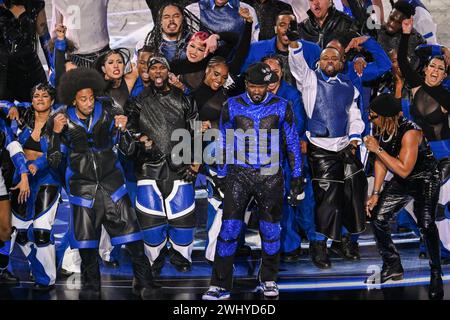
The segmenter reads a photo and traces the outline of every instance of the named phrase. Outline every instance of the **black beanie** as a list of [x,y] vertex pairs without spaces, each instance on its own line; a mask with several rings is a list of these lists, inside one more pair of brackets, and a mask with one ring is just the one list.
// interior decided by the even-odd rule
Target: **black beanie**
[[393,8],[396,9],[401,12],[405,15],[407,19],[411,18],[411,16],[415,15],[415,11],[416,11],[415,7],[412,5],[410,0],[399,0],[394,4]]
[[376,97],[370,104],[369,108],[376,113],[381,116],[386,117],[393,117],[403,110],[402,109],[400,99],[395,98],[393,94],[383,93]]

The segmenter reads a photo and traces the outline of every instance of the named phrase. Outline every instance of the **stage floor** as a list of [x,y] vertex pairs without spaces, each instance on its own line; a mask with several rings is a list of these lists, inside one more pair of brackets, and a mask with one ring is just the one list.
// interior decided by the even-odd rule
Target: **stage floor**
[[[360,237],[361,260],[356,262],[345,261],[338,257],[331,256],[332,268],[325,270],[318,269],[311,262],[308,253],[308,243],[302,243],[303,252],[300,261],[295,263],[281,263],[279,275],[280,300],[325,299],[329,300],[396,299],[428,299],[427,293],[429,278],[428,260],[419,259],[419,240],[412,232],[392,235],[400,252],[405,273],[404,280],[377,285],[366,285],[363,280],[380,270],[381,262],[370,228]],[[193,264],[191,272],[179,273],[167,259],[158,281],[163,287],[155,291],[155,299],[199,300],[209,284],[211,267],[204,258],[204,231],[200,225],[198,229],[193,254]],[[21,285],[13,288],[0,287],[0,299],[25,300],[78,300],[81,286],[79,273],[68,277],[58,274],[56,289],[46,293],[36,293],[31,290],[32,282],[30,278],[28,263],[17,247],[10,259],[12,270],[21,280]],[[260,251],[260,241],[256,230],[249,229],[246,236],[246,241],[252,248],[252,256],[236,258],[234,274],[235,278],[232,299],[239,300],[263,300],[262,294],[256,291]],[[122,249],[120,255],[120,267],[116,269],[101,267],[102,277],[102,300],[130,300],[137,299],[131,292],[132,273],[130,259],[125,249]],[[55,226],[56,247],[61,246],[61,241],[67,229],[69,207],[66,200],[60,205]],[[445,298],[450,299],[450,266],[444,266],[444,280],[447,293]],[[203,206],[200,199],[198,209]]]

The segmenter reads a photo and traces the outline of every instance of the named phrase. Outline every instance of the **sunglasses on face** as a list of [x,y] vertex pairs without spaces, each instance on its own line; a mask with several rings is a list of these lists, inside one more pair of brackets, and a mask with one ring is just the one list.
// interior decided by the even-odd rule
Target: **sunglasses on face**
[[369,121],[372,121],[378,118],[379,116],[376,114],[374,114],[370,113],[369,116]]

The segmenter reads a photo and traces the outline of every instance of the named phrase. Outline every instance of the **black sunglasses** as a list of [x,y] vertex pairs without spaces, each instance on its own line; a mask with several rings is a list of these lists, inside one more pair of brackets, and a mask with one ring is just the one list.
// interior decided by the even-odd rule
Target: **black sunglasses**
[[378,118],[379,116],[380,115],[374,114],[369,113],[369,121],[372,121]]

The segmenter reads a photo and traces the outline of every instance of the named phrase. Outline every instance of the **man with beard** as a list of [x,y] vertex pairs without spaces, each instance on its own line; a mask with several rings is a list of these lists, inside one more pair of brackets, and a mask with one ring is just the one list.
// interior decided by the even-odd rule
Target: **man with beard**
[[126,116],[116,114],[115,109],[109,103],[96,99],[104,91],[104,80],[97,71],[84,68],[77,68],[66,73],[61,79],[58,94],[65,106],[55,112],[48,121],[49,132],[47,158],[50,167],[58,172],[65,171],[65,185],[71,207],[70,229],[69,231],[71,248],[78,248],[81,258],[81,269],[84,289],[80,292],[80,298],[95,299],[100,298],[100,273],[98,259],[98,249],[102,225],[111,237],[112,246],[126,244],[131,257],[134,278],[133,283],[133,293],[147,300],[152,294],[152,276],[149,263],[145,255],[141,230],[126,189],[124,178],[113,147],[117,142],[117,138],[122,139],[119,131],[125,128],[127,120]]
[[259,229],[262,242],[262,262],[259,275],[260,289],[266,297],[277,297],[279,293],[276,282],[280,257],[280,242],[283,195],[283,173],[280,169],[283,162],[283,156],[287,157],[292,172],[291,187],[287,200],[290,205],[296,206],[304,195],[304,184],[302,179],[300,145],[296,127],[294,113],[289,102],[268,92],[268,85],[277,81],[278,77],[266,63],[255,63],[249,67],[245,74],[246,84],[246,92],[238,96],[228,99],[222,110],[220,125],[222,139],[222,152],[228,154],[224,167],[220,166],[215,180],[220,189],[224,191],[224,199],[222,224],[217,243],[210,287],[203,296],[203,300],[220,300],[229,298],[233,279],[233,263],[244,218],[245,210],[250,199],[254,197],[258,205]]
[[[270,55],[275,55],[279,56],[283,63],[285,69],[283,75],[283,80],[290,84],[295,85],[295,81],[289,69],[288,59],[289,45],[289,40],[286,35],[286,33],[292,21],[297,21],[293,13],[288,11],[282,11],[277,15],[276,20],[275,31],[276,35],[272,39],[259,41],[251,44],[249,53],[240,71],[243,72],[253,63],[261,61],[261,59]],[[305,48],[305,58],[311,68],[314,68],[317,58],[320,54],[320,47],[312,43],[301,40],[304,46],[307,46],[307,51]]]
[[137,188],[136,208],[139,221],[143,230],[146,252],[152,266],[153,271],[158,274],[164,265],[165,257],[168,253],[167,242],[171,243],[170,262],[175,265],[178,271],[185,272],[190,270],[195,227],[195,195],[193,183],[198,171],[198,166],[182,164],[178,165],[174,164],[177,155],[172,150],[179,143],[170,139],[175,130],[193,131],[195,121],[198,117],[197,108],[195,102],[184,95],[180,89],[170,86],[168,82],[169,65],[166,59],[159,56],[150,58],[148,71],[150,84],[140,95],[132,100],[125,106],[125,111],[129,118],[128,128],[131,133],[125,147],[127,155],[134,158],[138,190]]
[[297,81],[297,87],[302,93],[307,119],[306,135],[310,143],[308,149],[308,157],[312,172],[314,194],[316,202],[315,220],[317,233],[321,236],[323,240],[310,242],[310,253],[314,264],[320,268],[328,268],[332,266],[328,256],[326,239],[330,238],[336,241],[342,241],[342,227],[346,228],[351,235],[363,232],[365,228],[364,204],[367,193],[367,183],[362,164],[355,154],[357,147],[361,142],[361,134],[364,129],[364,123],[361,118],[361,112],[357,105],[359,94],[358,90],[347,76],[341,73],[344,66],[343,60],[338,50],[334,48],[326,48],[321,52],[319,69],[314,71],[309,68],[303,56],[303,44],[297,41],[298,35],[295,31],[287,33],[291,41],[289,57],[292,72]]
[[169,61],[186,58],[186,51],[187,41],[193,32],[190,25],[187,20],[183,9],[181,6],[173,2],[172,2],[165,5],[160,9],[157,21],[154,22],[154,27],[147,36],[145,40],[145,44],[150,47],[155,48]]
[[[385,25],[384,25],[378,30],[377,37],[378,42],[387,54],[393,50],[395,51],[398,49],[402,32],[402,24],[403,20],[411,18],[415,13],[415,8],[410,5],[405,1],[398,1],[394,6]],[[415,48],[427,42],[425,40],[420,33],[413,29],[411,33],[407,52],[408,58],[413,68],[417,69],[421,61],[415,52]]]
[[336,32],[351,32],[349,31],[359,32],[356,21],[344,13],[337,10],[334,6],[332,0],[310,0],[310,9],[307,13],[309,18],[299,24],[300,37],[305,40],[317,43],[322,49],[324,46],[324,39],[328,34]]

